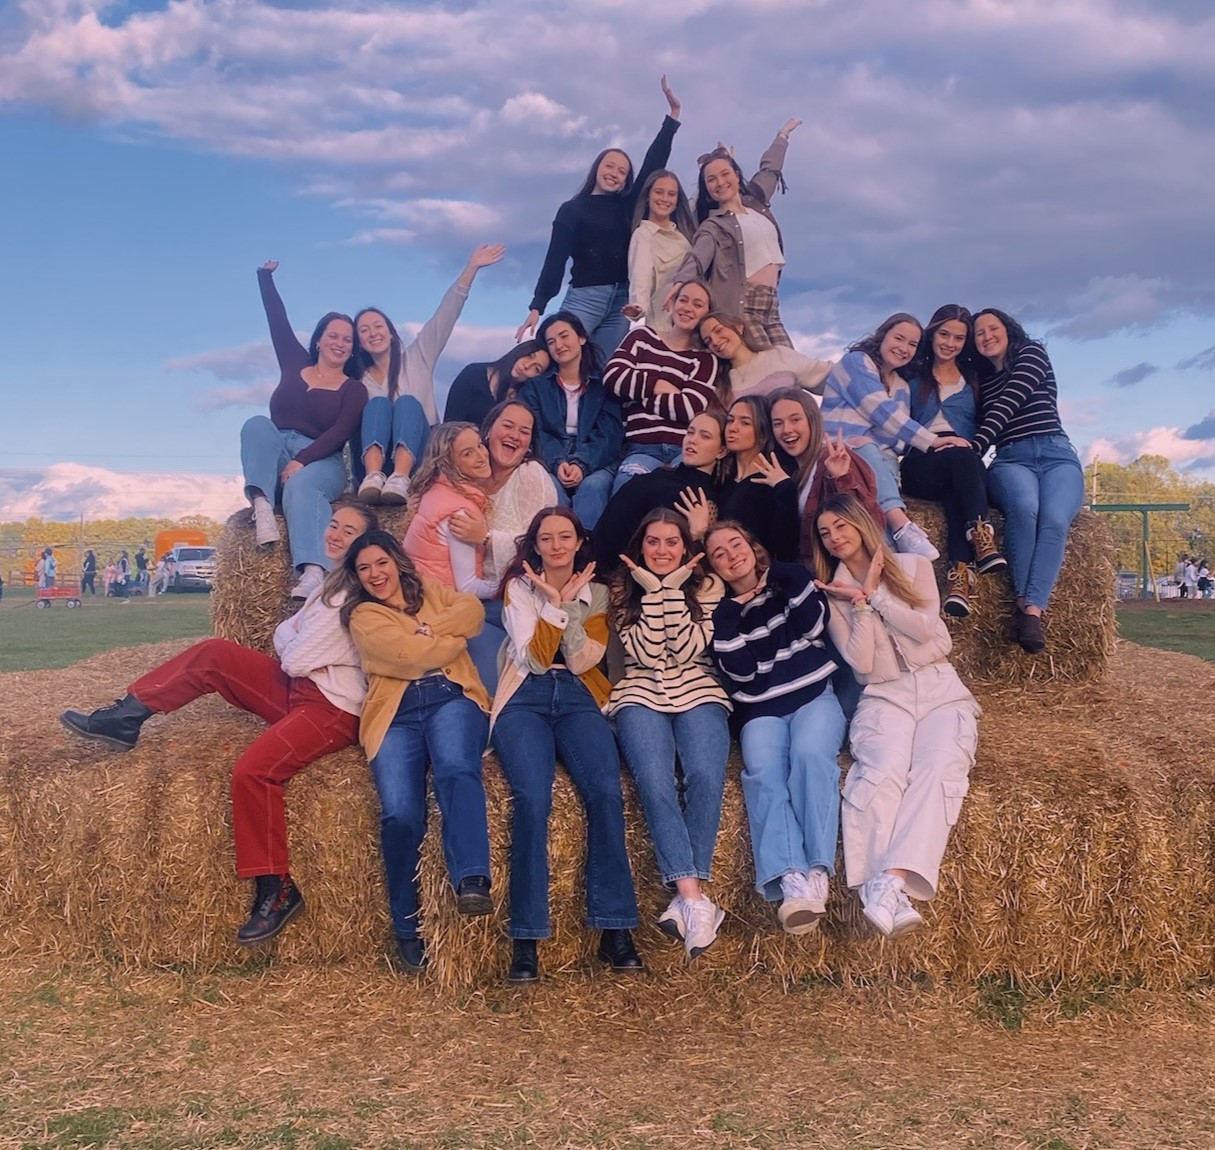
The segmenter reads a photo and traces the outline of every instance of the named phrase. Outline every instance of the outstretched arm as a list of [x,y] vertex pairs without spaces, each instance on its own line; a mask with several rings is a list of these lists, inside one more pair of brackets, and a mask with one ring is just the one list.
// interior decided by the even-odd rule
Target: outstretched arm
[[307,350],[300,342],[289,322],[286,311],[273,279],[273,274],[279,265],[277,260],[269,260],[257,270],[258,283],[269,327],[273,347],[281,370],[298,369],[306,365],[308,359]]

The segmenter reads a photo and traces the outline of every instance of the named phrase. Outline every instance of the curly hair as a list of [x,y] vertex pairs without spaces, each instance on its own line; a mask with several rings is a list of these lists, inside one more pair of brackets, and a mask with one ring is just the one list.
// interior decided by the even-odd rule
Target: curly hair
[[415,506],[428,491],[441,480],[482,507],[488,506],[488,497],[480,487],[461,473],[455,461],[455,445],[458,438],[464,431],[471,431],[480,438],[479,429],[471,422],[454,421],[440,424],[432,429],[422,460],[410,483],[409,497],[411,506]]

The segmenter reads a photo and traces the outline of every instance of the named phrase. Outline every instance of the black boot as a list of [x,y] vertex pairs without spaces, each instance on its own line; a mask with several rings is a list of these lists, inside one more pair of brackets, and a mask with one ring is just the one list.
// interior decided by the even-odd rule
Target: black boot
[[628,929],[604,929],[602,933],[598,954],[599,959],[609,965],[613,971],[620,972],[636,973],[644,970],[644,966],[632,940],[631,933]]
[[141,725],[154,713],[133,696],[129,694],[110,705],[87,714],[71,710],[63,712],[60,716],[61,723],[75,733],[104,742],[121,750],[132,750],[138,741]]
[[417,936],[407,938],[397,936],[398,955],[401,966],[407,973],[418,975],[423,974],[428,965],[428,958],[424,939]]
[[509,983],[520,984],[538,981],[540,976],[537,949],[537,941],[533,939],[515,939],[513,943],[513,952],[511,965],[507,977]]
[[487,876],[475,875],[462,879],[457,889],[457,909],[460,914],[466,916],[477,916],[493,914],[493,905],[490,880]]
[[302,895],[289,875],[262,875],[256,877],[254,899],[249,918],[236,934],[236,941],[243,945],[252,945],[269,940],[282,931],[291,919],[303,911],[305,906]]

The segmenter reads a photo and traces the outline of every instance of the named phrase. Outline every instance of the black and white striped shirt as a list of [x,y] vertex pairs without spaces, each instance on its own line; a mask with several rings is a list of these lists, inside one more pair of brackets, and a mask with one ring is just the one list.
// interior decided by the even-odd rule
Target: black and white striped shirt
[[1030,436],[1062,434],[1063,428],[1058,414],[1056,381],[1051,363],[1043,347],[1036,343],[1027,343],[1004,369],[982,384],[980,395],[981,413],[979,429],[973,441],[974,448],[982,456],[993,444],[997,446]]

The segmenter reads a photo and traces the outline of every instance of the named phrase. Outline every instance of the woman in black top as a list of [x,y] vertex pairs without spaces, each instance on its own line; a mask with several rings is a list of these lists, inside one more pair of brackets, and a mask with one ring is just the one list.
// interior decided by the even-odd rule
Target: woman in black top
[[471,363],[461,370],[452,383],[446,400],[444,422],[471,422],[479,426],[494,406],[513,397],[522,383],[543,373],[551,363],[548,353],[536,340],[525,340],[493,363]]
[[632,229],[632,219],[638,193],[652,172],[666,167],[681,108],[664,75],[660,84],[671,110],[646,154],[640,170],[635,173],[629,156],[618,148],[606,149],[596,158],[579,192],[558,208],[545,261],[538,280],[528,316],[515,335],[518,341],[535,329],[538,320],[560,288],[567,263],[572,260],[570,285],[559,309],[577,314],[606,363],[630,327],[622,310],[628,303],[628,251]]
[[781,562],[797,562],[800,521],[796,480],[797,462],[774,441],[767,400],[761,395],[748,395],[735,400],[728,410],[725,433],[727,453],[724,464],[717,519],[738,521],[758,539],[770,556]]

